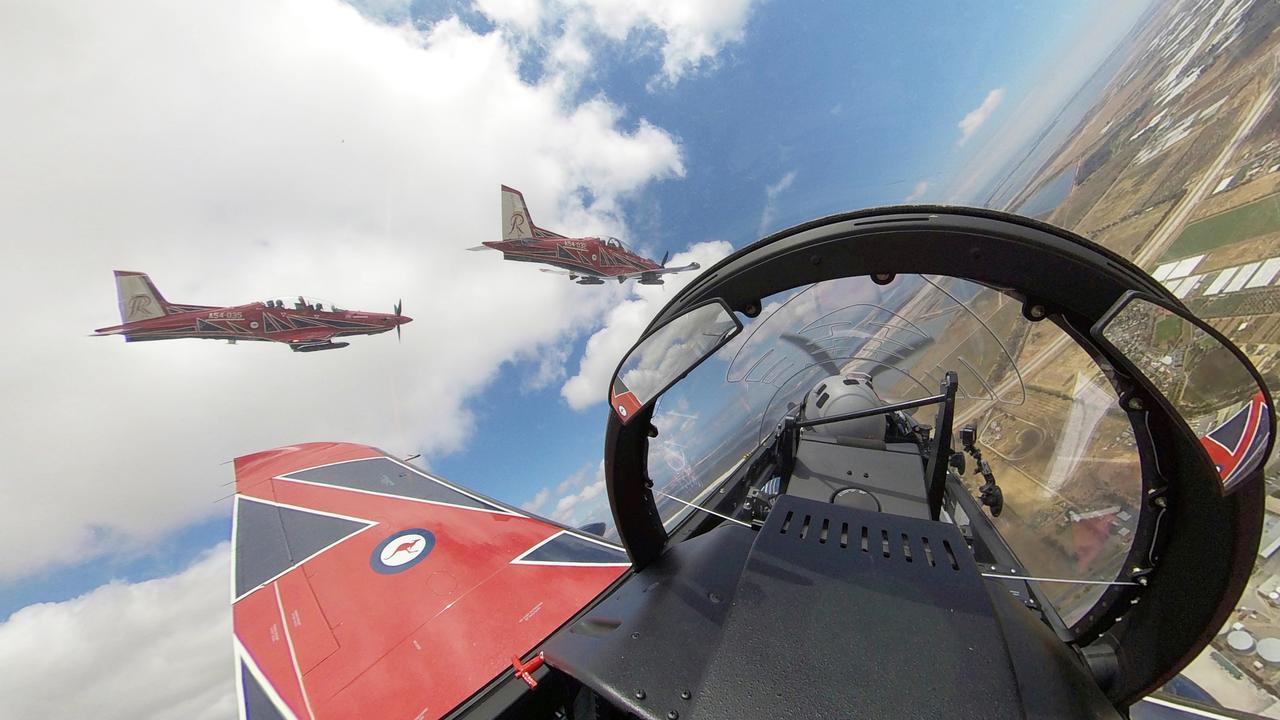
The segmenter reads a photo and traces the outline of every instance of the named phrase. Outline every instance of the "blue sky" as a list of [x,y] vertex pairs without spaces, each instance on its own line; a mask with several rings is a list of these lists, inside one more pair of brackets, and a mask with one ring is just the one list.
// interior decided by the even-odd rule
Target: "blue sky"
[[[630,242],[657,255],[698,241],[724,239],[739,247],[758,239],[767,188],[793,173],[791,183],[777,195],[768,232],[832,212],[903,202],[922,180],[939,189],[979,146],[980,134],[958,149],[958,121],[994,88],[1006,88],[1006,100],[978,133],[997,125],[1010,104],[1033,90],[1045,64],[1061,62],[1061,51],[1097,20],[1098,3],[1030,3],[1015,9],[982,5],[955,6],[942,20],[932,7],[848,2],[818,7],[772,2],[759,6],[748,25],[745,41],[728,49],[715,68],[682,80],[674,89],[646,89],[660,61],[606,63],[582,90],[584,97],[602,93],[626,107],[632,119],[644,118],[678,136],[686,155],[687,177],[656,183],[627,205]],[[519,364],[505,367],[498,379],[474,401],[482,423],[464,451],[434,460],[432,468],[443,475],[514,503],[524,502],[546,482],[553,483],[602,456],[605,406],[581,412],[569,409],[554,386],[510,400],[534,369]],[[570,365],[581,356],[587,337],[576,338],[568,354]],[[848,27],[848,35],[816,31],[818,27]],[[927,190],[922,201],[942,199]],[[1075,88],[1061,88],[1064,100]]]
[[[915,200],[945,200],[977,155],[991,152],[992,142],[1022,102],[1036,96],[1046,108],[1065,101],[1104,54],[1108,45],[1142,8],[1125,7],[1126,20],[1102,22],[1103,2],[1033,2],[1016,6],[885,3],[785,3],[774,0],[753,7],[740,41],[727,43],[713,58],[671,83],[654,83],[663,66],[651,35],[638,30],[624,43],[596,40],[595,63],[569,102],[602,96],[623,109],[620,127],[630,132],[644,120],[670,134],[679,144],[685,176],[659,180],[621,197],[628,243],[658,256],[704,241],[723,240],[738,248],[771,231],[830,212]],[[561,395],[560,380],[574,374],[594,326],[561,337],[562,375],[537,388],[538,360],[509,362],[466,404],[475,424],[461,449],[428,457],[432,471],[515,505],[577,473],[594,468],[602,456],[605,406],[573,410]],[[76,564],[57,566],[0,588],[0,618],[32,602],[66,600],[114,579],[133,582],[171,574],[229,535],[229,502],[219,503],[227,512],[189,525],[154,543]],[[456,13],[467,26],[480,33],[495,32],[495,26],[465,2],[434,3],[418,0],[411,5],[364,3],[363,11],[396,23],[412,17],[420,28]],[[530,83],[544,79],[546,49],[527,45],[519,72]],[[998,99],[980,125],[963,143],[960,121],[996,92]],[[555,227],[563,233],[586,232],[591,228]],[[409,312],[420,317],[433,311],[417,307]],[[111,544],[109,531],[96,539]]]

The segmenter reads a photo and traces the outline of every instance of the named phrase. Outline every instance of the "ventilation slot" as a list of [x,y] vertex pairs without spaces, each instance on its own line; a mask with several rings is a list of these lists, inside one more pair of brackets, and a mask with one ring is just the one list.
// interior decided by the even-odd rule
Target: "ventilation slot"
[[[769,522],[777,523],[778,533],[806,542],[802,547],[786,541],[787,552],[804,553],[822,553],[818,546],[847,550],[860,551],[866,559],[885,564],[881,571],[913,574],[937,568],[943,573],[948,566],[953,572],[969,573],[968,568],[961,568],[962,563],[969,563],[968,549],[958,534],[941,534],[913,520],[896,522],[892,516],[878,519],[861,510],[845,512],[840,507],[825,511],[815,503],[806,500],[802,506],[793,508],[779,507]],[[847,557],[843,562],[857,562],[854,557]],[[784,495],[777,501],[788,502],[789,498]],[[893,570],[887,566],[891,562],[899,569]]]
[[949,542],[945,540],[943,542],[943,546],[950,563],[953,570],[959,570],[959,565]]

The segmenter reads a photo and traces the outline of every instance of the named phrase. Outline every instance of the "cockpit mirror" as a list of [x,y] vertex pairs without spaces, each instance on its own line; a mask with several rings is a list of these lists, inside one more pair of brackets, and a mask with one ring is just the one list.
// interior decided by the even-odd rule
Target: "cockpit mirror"
[[1217,331],[1202,321],[1131,292],[1120,300],[1092,331],[1095,338],[1114,349],[1163,396],[1200,441],[1221,479],[1224,494],[1264,464],[1274,430],[1269,395],[1240,352]]
[[664,392],[740,332],[743,326],[731,309],[722,301],[716,300],[697,306],[657,329],[636,345],[622,361],[611,382],[610,405],[624,425],[640,410]]

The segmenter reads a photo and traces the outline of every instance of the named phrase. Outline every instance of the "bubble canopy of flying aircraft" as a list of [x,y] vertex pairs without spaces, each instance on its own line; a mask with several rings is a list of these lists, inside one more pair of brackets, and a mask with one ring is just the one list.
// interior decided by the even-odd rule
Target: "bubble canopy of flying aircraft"
[[332,312],[340,312],[344,309],[330,302],[310,296],[294,295],[274,297],[264,300],[263,304],[269,308],[273,307],[282,309],[323,311]]
[[[833,216],[783,231],[726,257],[675,296],[620,364],[611,386],[605,469],[617,530],[638,571],[656,562],[668,549],[729,522],[761,526],[780,497],[788,494],[959,526],[983,574],[1004,581],[1085,664],[1115,705],[1127,705],[1169,679],[1201,651],[1240,598],[1260,538],[1264,487],[1262,469],[1274,441],[1273,402],[1254,366],[1217,329],[1195,317],[1161,285],[1123,258],[1070,232],[990,210],[901,206]],[[884,468],[905,467],[898,455],[911,457],[920,489],[878,479]],[[870,451],[884,455],[869,465],[838,461]],[[964,452],[974,457],[973,478],[982,488],[966,485]]]

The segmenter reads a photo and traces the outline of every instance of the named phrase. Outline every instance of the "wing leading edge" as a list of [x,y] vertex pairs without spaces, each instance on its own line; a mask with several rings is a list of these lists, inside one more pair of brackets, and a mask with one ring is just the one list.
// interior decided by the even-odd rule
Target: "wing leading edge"
[[662,275],[696,270],[700,269],[700,265],[695,262],[687,265],[675,267],[661,267],[649,270],[636,271],[627,273],[622,273],[612,276],[611,279],[616,279],[621,282],[630,279],[642,279],[646,276],[654,277],[658,277]]
[[629,565],[621,548],[533,517],[449,483],[366,446],[341,443],[316,443],[278,449],[236,459],[232,594],[237,683],[242,718],[429,718],[443,716],[510,668],[512,655],[524,656],[624,573]]

